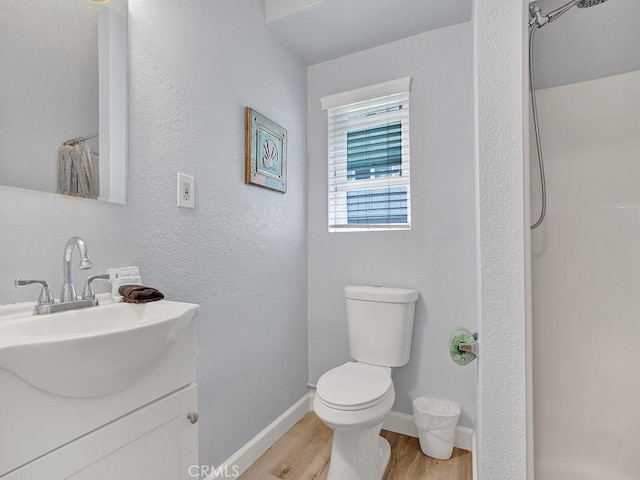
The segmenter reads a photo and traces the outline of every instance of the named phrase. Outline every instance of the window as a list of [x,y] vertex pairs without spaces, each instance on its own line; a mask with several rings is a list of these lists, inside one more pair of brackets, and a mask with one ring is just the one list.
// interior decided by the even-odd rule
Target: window
[[400,79],[322,98],[322,108],[328,110],[329,222],[329,231],[396,230],[410,228],[409,101],[410,77]]

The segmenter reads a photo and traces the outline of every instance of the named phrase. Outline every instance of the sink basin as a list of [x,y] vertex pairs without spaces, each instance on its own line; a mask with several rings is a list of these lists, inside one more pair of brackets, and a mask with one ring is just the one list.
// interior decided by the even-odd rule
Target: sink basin
[[45,315],[32,315],[33,303],[28,303],[5,306],[0,306],[0,368],[8,370],[41,390],[64,397],[85,398],[111,394],[123,390],[139,381],[152,370],[158,361],[180,337],[187,326],[199,312],[199,305],[162,300],[145,304],[110,303],[89,308]]

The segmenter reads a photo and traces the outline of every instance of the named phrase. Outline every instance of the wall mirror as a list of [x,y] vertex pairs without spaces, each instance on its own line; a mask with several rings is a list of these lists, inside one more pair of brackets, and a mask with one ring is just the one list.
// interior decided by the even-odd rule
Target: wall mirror
[[127,181],[127,0],[1,0],[0,5],[0,177],[0,185],[76,196],[117,203],[126,203]]

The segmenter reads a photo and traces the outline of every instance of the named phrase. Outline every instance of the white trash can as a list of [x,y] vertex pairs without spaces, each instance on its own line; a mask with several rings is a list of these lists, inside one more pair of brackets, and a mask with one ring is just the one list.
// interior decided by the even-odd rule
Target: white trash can
[[444,460],[451,458],[455,440],[457,423],[461,411],[459,403],[431,396],[420,396],[413,401],[413,418],[418,430],[420,445],[422,452],[432,458]]

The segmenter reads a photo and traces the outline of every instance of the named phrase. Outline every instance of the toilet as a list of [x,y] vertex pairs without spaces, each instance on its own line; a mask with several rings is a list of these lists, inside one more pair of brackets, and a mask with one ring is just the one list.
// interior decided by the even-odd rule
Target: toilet
[[334,431],[330,463],[327,480],[381,480],[388,464],[390,456],[390,444],[379,435],[383,421],[393,406],[395,395],[391,374],[391,368],[405,365],[409,360],[415,308],[418,292],[414,290],[373,286],[347,286],[344,291],[347,309],[347,317],[350,352],[353,360],[326,372],[318,381],[313,405],[316,415]]

